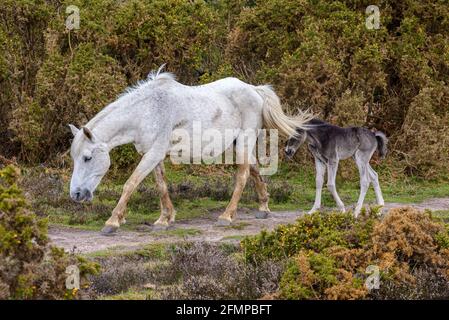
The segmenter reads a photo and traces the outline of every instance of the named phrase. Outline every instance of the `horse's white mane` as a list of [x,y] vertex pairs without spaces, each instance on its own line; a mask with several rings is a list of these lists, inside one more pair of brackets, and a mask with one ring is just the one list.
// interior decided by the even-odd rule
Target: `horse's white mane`
[[[155,82],[161,80],[172,80],[176,81],[176,77],[173,73],[169,72],[162,72],[162,71],[166,64],[161,65],[157,71],[153,70],[148,74],[147,79],[138,81],[137,83],[125,89],[123,93],[119,95],[117,100],[124,98],[129,95],[135,93],[139,92],[142,88]],[[99,112],[96,116],[89,121],[90,126],[92,126],[106,115],[110,113],[113,110],[120,107],[122,104],[112,103]]]
[[166,65],[165,63],[159,67],[157,71],[153,70],[148,74],[147,78],[149,81],[162,80],[176,80],[176,77],[173,73],[169,72],[162,72],[163,68],[164,69]]
[[146,80],[140,80],[135,84],[125,89],[124,92],[118,97],[122,97],[129,94],[134,92],[145,85],[158,80],[172,80],[176,81],[176,75],[170,72],[162,72],[166,64],[165,63],[159,67],[158,70],[152,70],[148,75]]

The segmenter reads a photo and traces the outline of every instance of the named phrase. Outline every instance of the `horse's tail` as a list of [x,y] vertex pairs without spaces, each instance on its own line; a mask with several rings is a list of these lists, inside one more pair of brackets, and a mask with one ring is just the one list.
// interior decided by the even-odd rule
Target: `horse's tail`
[[377,149],[379,153],[380,158],[383,159],[384,159],[387,153],[387,146],[388,140],[386,136],[383,132],[379,131],[375,131],[374,134],[376,138],[377,142]]
[[283,136],[290,137],[297,134],[297,129],[307,130],[306,123],[313,119],[313,114],[306,112],[302,112],[298,115],[294,117],[289,117],[283,112],[279,97],[276,94],[270,85],[264,85],[260,86],[256,86],[255,89],[261,96],[264,100],[263,111],[263,118],[264,128],[273,129],[278,129]]

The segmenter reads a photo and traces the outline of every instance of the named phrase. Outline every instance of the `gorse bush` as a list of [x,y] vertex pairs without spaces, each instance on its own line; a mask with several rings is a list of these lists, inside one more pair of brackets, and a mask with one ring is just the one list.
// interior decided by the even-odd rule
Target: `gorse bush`
[[[289,104],[291,110],[311,108],[323,118],[339,125],[364,125],[385,131],[391,138],[392,158],[398,171],[433,178],[446,171],[449,158],[446,127],[448,120],[449,40],[449,7],[445,1],[417,0],[381,1],[376,4],[380,10],[380,29],[368,30],[365,25],[367,1],[232,0],[228,1],[137,0],[127,1],[101,0],[52,1],[38,0],[5,0],[0,10],[0,153],[33,163],[46,161],[68,148],[70,139],[67,123],[82,125],[128,86],[145,77],[149,71],[164,63],[185,83],[198,84],[228,76],[235,76],[253,83],[272,83],[284,102]],[[65,26],[65,9],[69,4],[80,7],[80,29],[68,31]],[[120,166],[133,163],[137,156],[122,150],[116,157],[120,159]]]
[[261,261],[267,259],[274,259],[279,260],[293,256],[301,250],[309,250],[320,252],[326,248],[335,246],[352,247],[362,247],[367,241],[376,220],[375,215],[377,211],[370,211],[368,217],[362,217],[356,220],[351,213],[343,214],[334,212],[327,214],[313,214],[297,220],[294,224],[280,226],[273,232],[262,231],[259,236],[246,238],[241,242],[247,259],[254,262]]
[[329,299],[354,299],[366,297],[367,292],[362,279],[355,277],[352,273],[347,271],[343,268],[339,268],[336,260],[328,255],[311,251],[300,251],[300,254],[294,256],[282,277],[279,286],[280,290],[279,297],[286,299],[318,299],[322,298]]
[[85,123],[99,111],[105,105],[118,95],[126,84],[124,77],[121,73],[121,69],[117,64],[114,59],[96,52],[92,43],[79,45],[76,52],[70,59],[66,59],[58,53],[51,56],[43,63],[36,76],[36,83],[34,96],[21,104],[13,113],[13,119],[8,126],[22,143],[25,154],[33,160],[41,159],[50,153],[54,153],[58,145],[64,144],[67,137],[67,123],[73,122],[78,123]]
[[98,272],[98,266],[86,260],[67,254],[61,249],[48,245],[46,220],[38,217],[30,210],[20,190],[15,183],[20,172],[17,168],[10,166],[0,171],[0,299],[71,299],[80,297],[84,293],[76,290],[70,290],[66,288],[66,270],[69,265],[78,265],[80,272],[82,286],[88,285],[86,275]]
[[[170,69],[178,73],[184,82],[197,82],[202,73],[209,72],[207,65],[214,66],[219,64],[220,46],[214,45],[225,39],[224,28],[220,29],[219,17],[214,9],[202,1],[188,2],[179,0],[161,1],[140,1],[119,2],[106,0],[98,1],[81,0],[77,1],[6,1],[0,9],[2,22],[0,29],[1,111],[1,135],[6,137],[0,152],[18,156],[29,162],[45,161],[68,147],[71,138],[67,123],[84,124],[106,105],[114,100],[128,85],[146,77],[149,71],[168,61]],[[65,9],[69,4],[80,7],[81,29],[68,31],[65,26]],[[129,155],[130,159],[123,155],[119,156],[123,163],[131,163],[135,155]],[[210,25],[218,26],[213,30]]]
[[[279,227],[272,232],[264,232],[257,236],[247,238],[241,242],[246,259],[250,262],[256,264],[271,260],[288,260],[287,266],[281,278],[277,297],[287,299],[351,299],[372,298],[376,299],[395,298],[447,298],[449,294],[449,251],[448,246],[449,236],[447,225],[434,221],[428,213],[423,213],[411,208],[392,209],[384,218],[377,217],[374,210],[355,222],[350,214],[330,214],[316,213],[299,219],[294,224]],[[368,266],[378,266],[381,278],[379,290],[368,290],[365,284]]]

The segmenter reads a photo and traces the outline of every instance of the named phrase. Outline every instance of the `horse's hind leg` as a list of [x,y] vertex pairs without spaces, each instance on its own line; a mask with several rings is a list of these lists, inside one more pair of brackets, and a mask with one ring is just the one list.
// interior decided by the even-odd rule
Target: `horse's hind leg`
[[246,164],[238,164],[238,170],[236,176],[236,183],[234,191],[231,200],[223,214],[219,216],[219,224],[229,224],[235,219],[237,211],[238,204],[250,173],[249,164],[245,163]]
[[236,218],[238,204],[250,173],[250,163],[256,163],[254,158],[253,151],[255,146],[256,140],[246,136],[246,134],[242,134],[237,140],[236,149],[236,157],[238,168],[236,176],[236,183],[231,200],[223,214],[219,216],[219,223],[224,225],[229,224]]
[[154,174],[156,183],[160,193],[160,200],[161,214],[158,220],[153,224],[163,226],[168,226],[170,222],[174,222],[176,212],[170,198],[166,181],[165,176],[165,170],[163,160],[154,168]]
[[368,168],[369,164],[369,159],[372,156],[360,151],[357,151],[354,156],[360,175],[360,193],[359,198],[354,211],[354,216],[357,217],[361,211],[366,194],[370,184],[370,177]]
[[310,214],[320,209],[321,207],[321,200],[322,194],[321,196],[324,180],[324,176],[326,169],[326,164],[321,161],[317,158],[315,156],[316,174],[316,193],[315,200],[314,204],[312,208],[308,213]]
[[336,176],[338,168],[338,160],[332,160],[334,161],[329,160],[327,167],[328,173],[328,178],[327,185],[328,189],[331,193],[337,205],[341,212],[345,212],[345,207],[337,192],[336,187]]
[[250,173],[253,179],[254,179],[256,190],[258,195],[259,203],[259,211],[267,212],[271,212],[268,206],[269,197],[269,193],[267,191],[267,186],[265,182],[263,180],[260,174],[259,169],[257,164],[254,164],[250,165]]
[[378,205],[383,206],[385,205],[381,190],[378,178],[378,175],[370,165],[368,163],[368,170],[371,181],[372,184],[375,192],[377,203]]

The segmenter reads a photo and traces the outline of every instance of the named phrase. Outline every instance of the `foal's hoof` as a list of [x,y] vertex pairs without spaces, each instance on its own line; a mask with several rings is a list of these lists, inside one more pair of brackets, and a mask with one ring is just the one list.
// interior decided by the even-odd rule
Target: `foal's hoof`
[[269,213],[265,211],[257,211],[255,214],[255,218],[258,219],[267,219],[269,215]]
[[232,221],[225,219],[220,219],[220,217],[216,223],[217,226],[230,226],[232,223]]
[[107,236],[114,235],[118,229],[118,227],[112,226],[110,226],[106,225],[106,227],[105,225],[101,231],[101,234],[105,236]]

